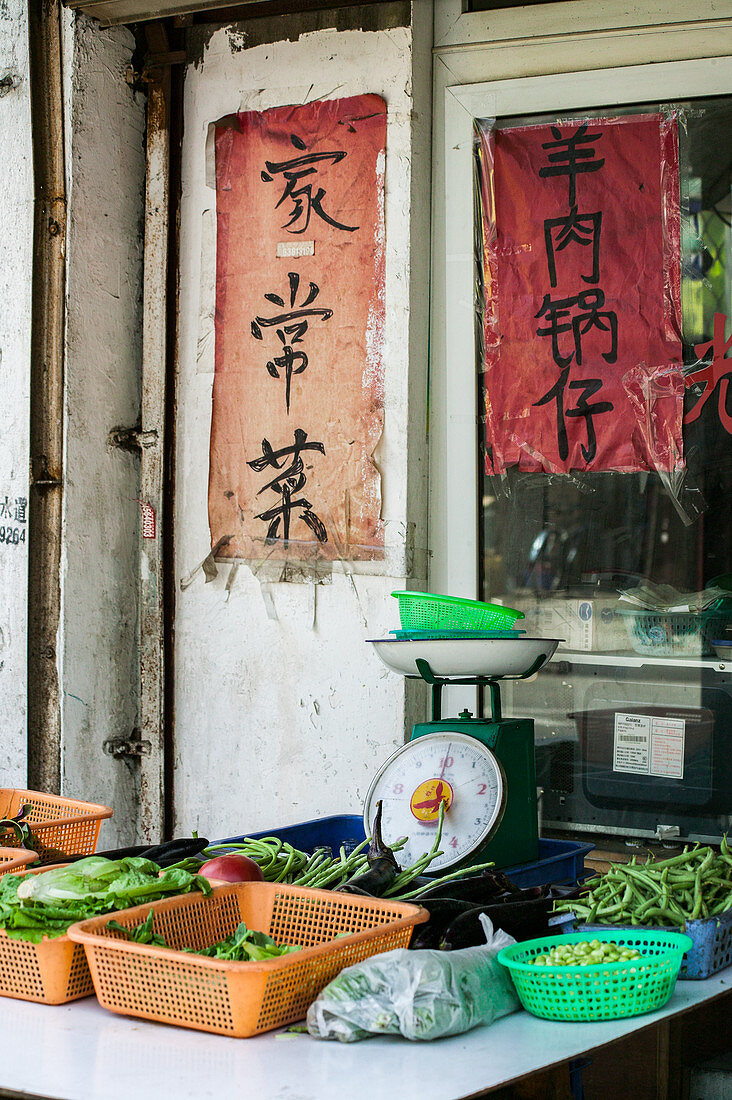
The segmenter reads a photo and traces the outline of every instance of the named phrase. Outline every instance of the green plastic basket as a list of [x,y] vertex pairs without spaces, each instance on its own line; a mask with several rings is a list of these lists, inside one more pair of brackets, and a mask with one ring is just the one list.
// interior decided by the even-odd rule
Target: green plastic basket
[[413,629],[407,630],[395,630],[388,631],[398,640],[454,640],[469,639],[473,640],[510,639],[522,637],[527,631],[506,629],[500,630],[428,630]]
[[[611,930],[607,932],[577,933],[560,936],[547,936],[509,946],[498,952],[498,961],[508,968],[523,1007],[535,1016],[553,1020],[582,1021],[605,1020],[637,1015],[653,1011],[665,1005],[671,997],[685,952],[693,946],[691,938],[678,932],[664,930],[652,931],[640,929],[631,930]],[[548,967],[532,965],[528,960],[562,943],[576,943],[594,939],[636,949],[642,954],[640,959],[584,966]]]
[[402,630],[458,630],[462,631],[509,630],[518,619],[524,618],[524,612],[499,605],[457,597],[421,592],[399,591],[391,593],[398,601]]

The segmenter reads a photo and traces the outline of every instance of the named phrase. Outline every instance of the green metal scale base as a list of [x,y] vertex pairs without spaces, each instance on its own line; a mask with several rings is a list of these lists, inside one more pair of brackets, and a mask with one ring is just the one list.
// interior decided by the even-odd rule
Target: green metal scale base
[[[422,678],[432,686],[432,721],[414,725],[410,743],[427,734],[453,732],[463,734],[476,739],[493,753],[503,776],[503,805],[500,815],[488,837],[460,863],[463,867],[492,860],[498,869],[538,860],[538,813],[535,770],[534,723],[530,718],[502,718],[499,682],[494,679],[479,677],[442,679],[435,677],[426,661],[419,659],[416,663]],[[475,718],[466,709],[456,718],[446,719],[441,717],[441,691],[445,684],[464,684],[488,686],[491,696],[491,720]],[[523,678],[532,675],[533,668],[528,670]]]

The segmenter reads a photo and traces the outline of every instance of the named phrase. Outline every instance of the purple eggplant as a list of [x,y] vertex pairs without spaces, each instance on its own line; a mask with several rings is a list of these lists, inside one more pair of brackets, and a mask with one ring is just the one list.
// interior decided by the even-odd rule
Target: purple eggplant
[[[453,898],[441,898],[430,899],[426,904],[429,914],[429,920],[415,927],[409,945],[409,949],[437,949],[444,934],[451,924],[456,918],[472,911],[475,907],[472,902]],[[420,905],[423,899],[419,899]]]
[[444,931],[439,940],[439,947],[443,950],[454,950],[466,947],[482,945],[485,941],[485,935],[480,918],[481,914],[487,915],[492,921],[494,928],[500,928],[518,941],[535,938],[545,933],[548,928],[548,920],[551,910],[551,899],[547,896],[539,896],[534,898],[475,907],[466,912],[456,915]]
[[401,870],[392,850],[384,843],[381,831],[382,801],[379,801],[372,829],[372,835],[367,855],[369,869],[335,888],[335,892],[353,893],[381,897],[395,881]]

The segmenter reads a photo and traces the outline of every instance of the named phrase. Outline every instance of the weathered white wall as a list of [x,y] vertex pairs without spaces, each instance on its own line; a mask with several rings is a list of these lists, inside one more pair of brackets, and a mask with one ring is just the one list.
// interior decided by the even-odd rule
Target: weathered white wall
[[186,76],[181,237],[176,521],[176,583],[208,553],[207,493],[212,371],[210,235],[217,196],[206,180],[205,148],[209,123],[231,112],[370,92],[382,95],[387,102],[385,424],[375,458],[381,473],[388,556],[382,565],[359,566],[357,574],[334,573],[330,584],[274,583],[264,589],[248,567],[240,566],[229,595],[225,588],[231,566],[220,566],[218,579],[205,585],[201,575],[178,596],[175,623],[175,820],[178,833],[196,828],[213,838],[337,812],[359,813],[375,769],[399,745],[412,721],[411,700],[420,712],[427,696],[384,668],[366,641],[399,624],[393,589],[423,580],[426,464],[427,232],[429,201],[429,5],[420,4],[426,21],[385,31],[323,30],[253,47],[236,27],[217,31]]
[[33,197],[27,16],[27,4],[21,0],[5,0],[0,7],[0,80],[10,76],[13,85],[0,87],[0,227],[0,446],[0,729],[0,787],[26,786],[27,595],[27,509],[22,508],[28,497],[30,319],[33,228]]
[[139,524],[139,458],[109,445],[110,429],[133,426],[139,421],[140,399],[142,219],[144,191],[145,99],[125,82],[126,69],[131,63],[134,39],[128,28],[102,29],[93,19],[68,14],[64,45],[67,80],[66,148],[70,183],[68,202],[65,488],[62,581],[61,654],[63,793],[113,806],[115,816],[103,826],[101,845],[133,842],[137,812],[137,766],[104,754],[103,743],[110,738],[128,738],[138,722],[137,616]]

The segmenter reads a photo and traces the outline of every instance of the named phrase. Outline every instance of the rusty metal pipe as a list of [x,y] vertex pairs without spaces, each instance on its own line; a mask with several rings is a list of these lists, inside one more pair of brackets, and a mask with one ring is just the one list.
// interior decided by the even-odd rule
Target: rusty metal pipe
[[166,403],[168,232],[170,151],[169,146],[169,72],[165,70],[148,74],[147,136],[146,141],[147,170],[146,177],[143,281],[143,329],[141,430],[155,434],[156,444],[141,450],[141,499],[152,507],[155,514],[155,538],[143,540],[141,545],[140,630],[140,736],[150,744],[150,752],[140,759],[140,812],[138,828],[140,842],[154,843],[162,839],[164,826],[165,786],[165,668],[163,546],[163,491]]
[[61,785],[61,729],[57,642],[60,614],[60,575],[62,524],[64,412],[65,248],[67,207],[65,178],[61,35],[61,10],[59,0],[29,0],[30,89],[34,179],[34,250],[33,257],[30,384],[30,468],[28,614],[28,787],[58,793]]

